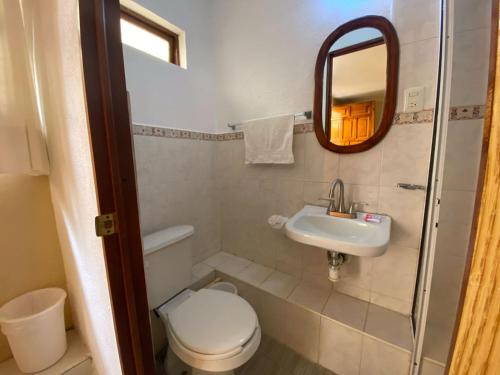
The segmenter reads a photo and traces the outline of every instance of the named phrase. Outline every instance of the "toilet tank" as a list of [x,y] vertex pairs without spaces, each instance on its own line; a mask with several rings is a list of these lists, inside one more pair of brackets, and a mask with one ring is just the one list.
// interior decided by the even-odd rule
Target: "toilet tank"
[[191,281],[192,257],[192,246],[191,241],[194,230],[193,226],[187,225],[181,225],[167,228],[143,237],[144,261],[145,273],[149,307],[153,309],[159,306],[182,290],[190,285]]

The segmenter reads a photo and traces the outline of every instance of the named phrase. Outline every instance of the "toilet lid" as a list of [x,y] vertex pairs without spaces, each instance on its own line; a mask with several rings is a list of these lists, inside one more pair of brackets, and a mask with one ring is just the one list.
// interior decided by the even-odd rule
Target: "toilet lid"
[[245,344],[252,336],[258,323],[256,314],[252,307],[242,298],[237,295],[222,291],[206,289],[201,289],[168,315],[169,324],[171,329],[181,343],[189,349],[198,353],[207,354],[223,354]]

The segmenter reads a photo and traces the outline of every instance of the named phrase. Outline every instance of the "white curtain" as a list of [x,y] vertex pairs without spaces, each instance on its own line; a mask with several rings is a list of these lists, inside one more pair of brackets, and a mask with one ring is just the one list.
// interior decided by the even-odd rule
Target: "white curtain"
[[0,0],[0,173],[17,173],[35,175],[48,174],[49,166],[43,126],[42,109],[38,92],[36,66],[32,11],[33,5],[32,0]]

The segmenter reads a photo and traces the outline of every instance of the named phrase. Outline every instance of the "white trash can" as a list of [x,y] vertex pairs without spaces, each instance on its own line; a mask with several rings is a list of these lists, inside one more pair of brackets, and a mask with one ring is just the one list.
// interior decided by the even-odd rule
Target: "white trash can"
[[64,305],[66,294],[64,290],[57,288],[47,288],[26,293],[8,302],[0,308],[0,325],[2,333],[6,335],[15,360],[20,370],[25,373],[39,372],[49,367],[59,360],[64,354],[67,348],[64,317]]

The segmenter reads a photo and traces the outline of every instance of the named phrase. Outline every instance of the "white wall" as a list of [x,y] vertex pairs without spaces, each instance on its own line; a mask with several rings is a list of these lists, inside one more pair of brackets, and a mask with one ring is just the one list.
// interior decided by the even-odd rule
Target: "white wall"
[[128,46],[124,46],[124,52],[127,87],[130,93],[133,122],[166,127],[212,132],[216,130],[215,123],[215,95],[214,58],[212,28],[212,1],[184,0],[155,1],[150,0],[139,0],[138,3],[186,32],[187,58],[187,70],[150,56]]
[[339,0],[276,0],[272,1],[260,0],[249,1],[239,0],[215,0],[215,23],[217,82],[220,87],[217,104],[217,123],[219,131],[227,131],[226,122],[259,118],[284,113],[293,113],[312,109],[314,81],[313,77],[317,53],[325,38],[339,25],[354,18],[372,14],[385,16],[395,24],[401,44],[401,73],[400,88],[423,84],[427,90],[426,108],[434,107],[436,73],[439,1],[393,0],[360,0],[347,2]]
[[[351,19],[370,14],[385,16],[395,24],[401,44],[401,72],[404,78],[400,80],[400,97],[404,88],[421,85],[426,88],[425,108],[434,108],[435,91],[439,1],[359,0],[347,3],[340,0],[275,0],[271,2],[264,0],[247,1],[241,0],[174,0],[164,1],[140,0],[136,2],[187,32],[187,70],[151,57],[128,46],[123,46],[126,63],[127,86],[131,94],[132,117],[134,122],[159,126],[211,132],[227,132],[226,123],[312,109],[314,81],[313,76],[317,53],[322,42],[337,26]],[[397,110],[402,111],[401,99]]]
[[49,2],[36,2],[35,14],[39,15],[35,29],[38,44],[37,59],[41,66],[40,79],[48,136],[48,144],[51,172],[49,179],[58,235],[60,241],[69,293],[75,324],[89,348],[98,373],[104,375],[116,375],[121,374],[104,259],[102,241],[95,235],[93,219],[98,213],[95,184],[87,123],[86,104],[84,94],[81,49],[79,33],[78,4],[77,0],[58,0]]

